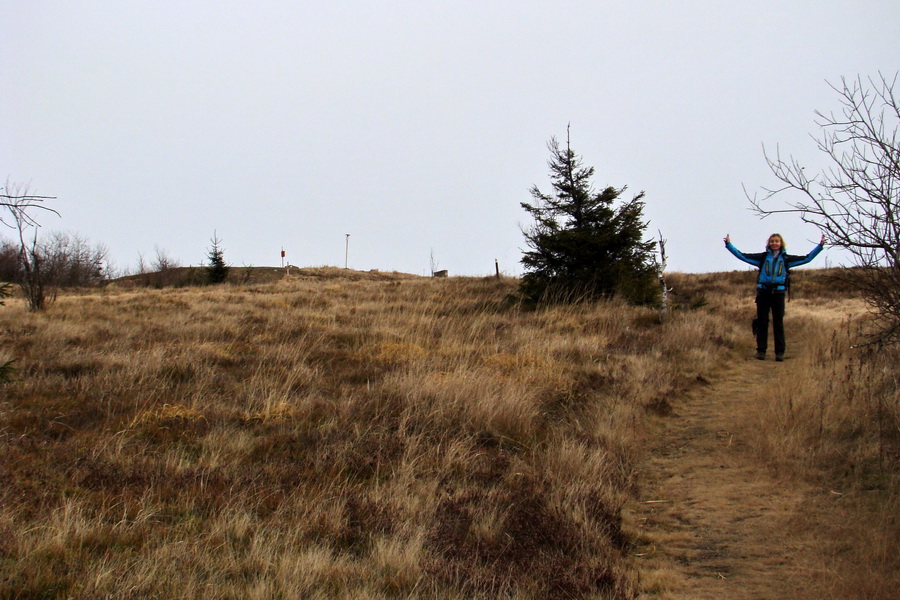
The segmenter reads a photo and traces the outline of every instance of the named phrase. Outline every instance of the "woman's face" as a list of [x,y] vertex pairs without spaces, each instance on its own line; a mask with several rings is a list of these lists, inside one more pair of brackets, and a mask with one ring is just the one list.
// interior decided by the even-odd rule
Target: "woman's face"
[[780,237],[776,236],[769,237],[768,246],[769,249],[775,251],[780,251],[782,246],[782,241]]

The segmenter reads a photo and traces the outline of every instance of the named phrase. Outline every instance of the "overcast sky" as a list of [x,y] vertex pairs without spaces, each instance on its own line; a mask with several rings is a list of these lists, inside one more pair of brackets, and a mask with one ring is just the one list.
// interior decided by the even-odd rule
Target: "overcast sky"
[[[149,261],[158,247],[184,264],[203,264],[214,230],[223,241],[226,261],[234,265],[279,265],[282,246],[291,264],[344,266],[348,232],[350,268],[427,273],[431,256],[453,275],[491,275],[496,258],[504,272],[519,275],[526,213],[519,207],[533,184],[549,192],[547,141],[552,135],[564,140],[570,122],[572,149],[596,169],[595,188],[628,186],[627,195],[645,190],[648,235],[668,238],[669,270],[693,272],[744,269],[721,245],[726,232],[742,251],[760,251],[769,232],[783,232],[791,252],[806,253],[820,234],[794,216],[760,220],[751,213],[742,186],[751,191],[775,183],[763,160],[762,146],[795,154],[812,170],[825,166],[809,136],[816,131],[814,111],[837,108],[837,96],[826,83],[900,69],[900,1],[634,1],[333,1],[0,0],[0,177],[51,197],[62,218],[42,217],[44,230],[76,232],[106,246],[116,267],[133,268],[140,253]],[[832,250],[816,266],[841,262]]]

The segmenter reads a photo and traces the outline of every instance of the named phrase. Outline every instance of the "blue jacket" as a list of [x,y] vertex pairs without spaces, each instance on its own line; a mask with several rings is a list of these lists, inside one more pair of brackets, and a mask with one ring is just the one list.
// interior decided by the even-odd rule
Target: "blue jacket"
[[785,284],[787,276],[787,270],[810,262],[822,251],[823,247],[820,243],[808,254],[804,256],[791,255],[784,252],[779,252],[776,257],[771,250],[761,253],[743,254],[729,242],[725,246],[735,257],[747,263],[759,268],[758,289],[769,289],[777,291],[785,291]]

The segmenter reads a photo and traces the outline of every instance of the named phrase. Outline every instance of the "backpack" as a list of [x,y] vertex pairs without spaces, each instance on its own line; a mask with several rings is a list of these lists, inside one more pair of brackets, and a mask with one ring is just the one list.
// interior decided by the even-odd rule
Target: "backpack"
[[[780,259],[784,268],[785,275],[784,284],[787,300],[790,301],[791,297],[791,275],[786,258],[786,254],[782,251],[776,260]],[[759,270],[761,273],[764,268],[767,260],[763,260],[760,265]],[[755,323],[754,325],[754,332],[755,330]],[[757,282],[759,279],[758,275]]]

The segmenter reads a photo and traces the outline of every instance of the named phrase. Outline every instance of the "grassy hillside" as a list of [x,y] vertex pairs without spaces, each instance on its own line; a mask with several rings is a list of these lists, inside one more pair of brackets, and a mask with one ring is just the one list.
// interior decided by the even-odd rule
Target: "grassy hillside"
[[[632,598],[640,587],[628,532],[622,528],[621,508],[640,484],[635,475],[653,420],[668,415],[681,393],[745,350],[751,301],[746,273],[671,276],[676,311],[662,326],[653,310],[613,302],[526,312],[504,301],[518,282],[510,279],[434,278],[320,269],[283,274],[270,283],[153,289],[123,285],[60,296],[44,314],[28,313],[16,299],[0,309],[0,361],[16,356],[17,380],[0,388],[0,597],[369,598]],[[822,369],[836,369],[843,352],[833,333],[861,313],[860,304],[813,272],[801,277],[788,315],[824,322]],[[893,444],[883,428],[897,425],[896,380],[881,420],[879,482],[887,491]],[[793,405],[791,418],[825,400],[813,390]],[[794,460],[810,465],[837,460],[815,453]],[[760,455],[778,445],[759,433]],[[827,417],[816,433],[823,440]]]

